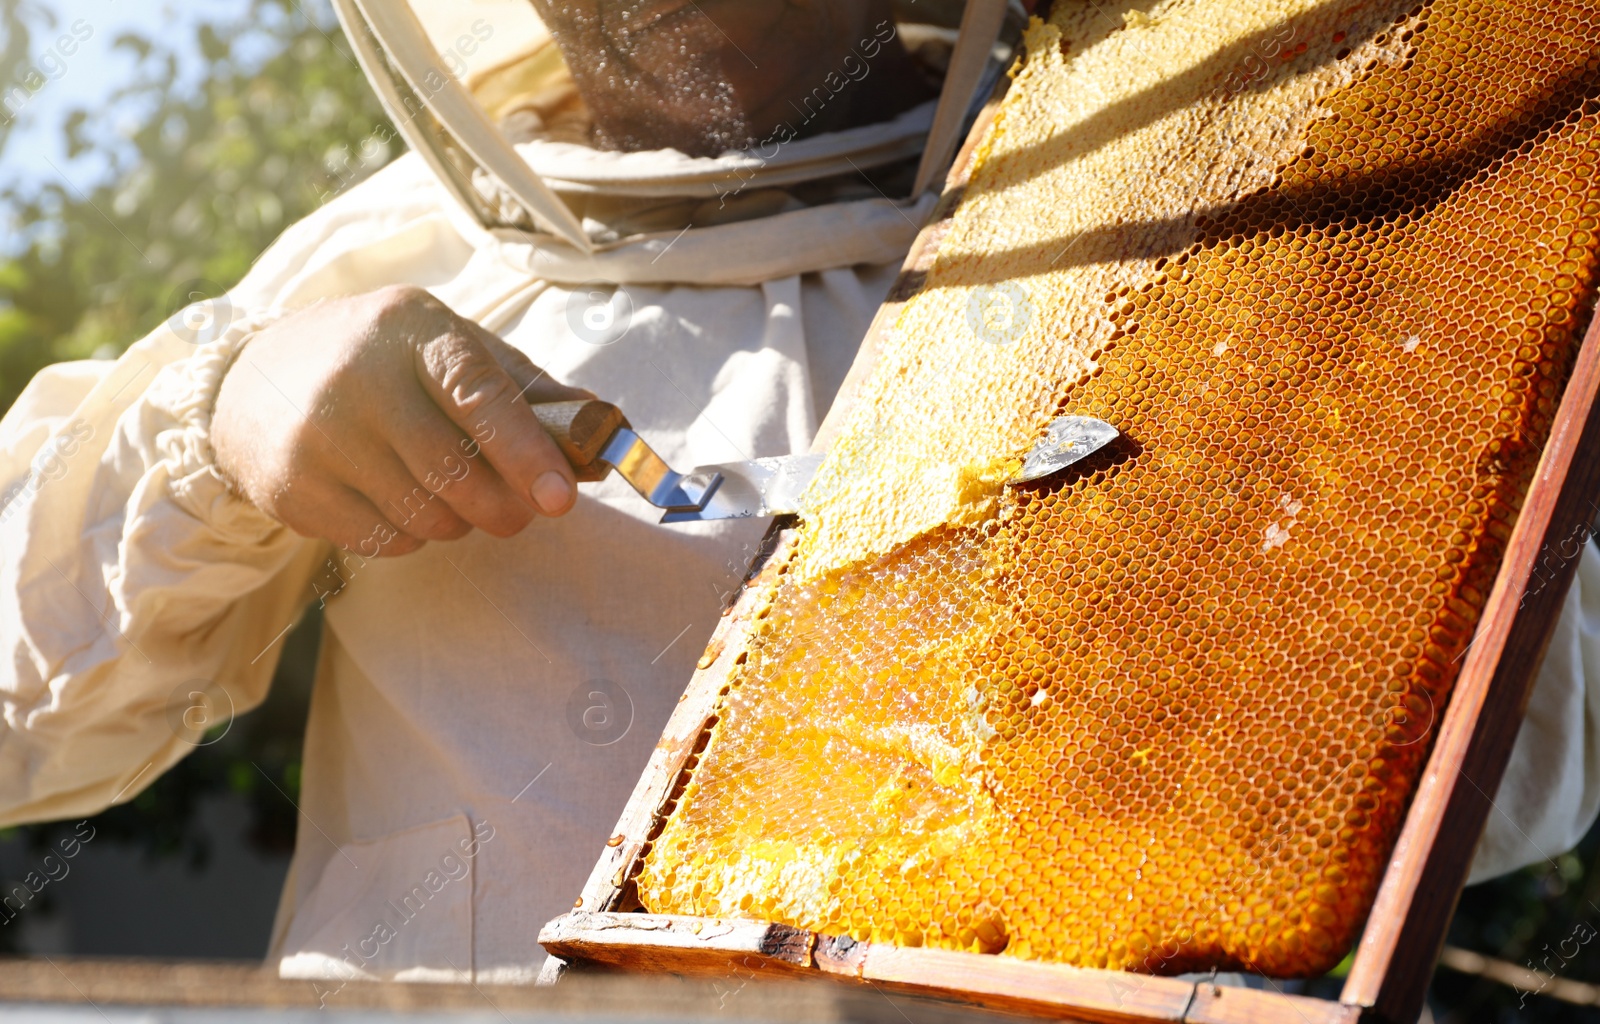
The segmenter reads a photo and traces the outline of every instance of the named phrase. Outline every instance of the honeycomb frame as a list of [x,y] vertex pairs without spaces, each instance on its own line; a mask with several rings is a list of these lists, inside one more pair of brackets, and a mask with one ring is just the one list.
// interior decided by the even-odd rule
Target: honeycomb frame
[[[1420,999],[1473,844],[1489,805],[1474,801],[1477,791],[1493,791],[1509,753],[1525,691],[1571,575],[1531,583],[1548,542],[1583,527],[1585,500],[1596,491],[1595,470],[1572,461],[1577,448],[1600,440],[1594,413],[1595,386],[1600,373],[1595,327],[1592,323],[1560,406],[1544,456],[1506,550],[1496,582],[1406,818],[1399,846],[1381,887],[1341,1002],[1275,1000],[1270,994],[1228,992],[1228,1012],[1263,1018],[1347,1019],[1365,1009],[1381,1019],[1408,1020]],[[845,974],[926,993],[952,994],[1005,1008],[1037,1011],[1069,1007],[1097,1019],[1220,1019],[1220,994],[1187,983],[1039,963],[1000,963],[1003,959],[931,949],[899,949],[743,921],[677,918],[639,913],[632,882],[657,823],[672,812],[685,770],[692,768],[716,721],[715,708],[775,587],[774,567],[784,563],[794,536],[779,524],[769,536],[770,549],[712,642],[673,722],[574,914],[552,923],[541,938],[552,951],[597,961],[682,970],[775,969]],[[880,314],[824,431],[824,443],[878,358],[875,342],[893,321],[898,301],[918,289],[946,230],[970,161],[963,159],[933,223],[924,231],[890,302]],[[983,133],[981,120],[965,153]]]

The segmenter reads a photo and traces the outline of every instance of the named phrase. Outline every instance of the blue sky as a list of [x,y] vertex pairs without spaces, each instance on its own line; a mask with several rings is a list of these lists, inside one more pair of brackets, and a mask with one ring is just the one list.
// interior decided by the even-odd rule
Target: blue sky
[[[206,20],[231,20],[248,12],[249,0],[55,0],[36,0],[36,5],[56,15],[55,29],[36,26],[32,43],[34,66],[51,66],[56,71],[17,114],[17,123],[0,156],[0,187],[29,185],[65,177],[74,188],[85,187],[99,178],[104,168],[92,153],[69,162],[62,147],[60,125],[74,106],[93,110],[97,101],[131,79],[135,65],[131,54],[112,49],[117,36],[128,31],[171,44],[180,56],[180,67],[197,78],[204,65],[194,45],[194,24]],[[47,51],[81,19],[80,34],[90,33],[71,56],[60,56],[53,66]],[[327,0],[302,0],[314,14],[326,12]],[[0,107],[0,117],[9,113]]]

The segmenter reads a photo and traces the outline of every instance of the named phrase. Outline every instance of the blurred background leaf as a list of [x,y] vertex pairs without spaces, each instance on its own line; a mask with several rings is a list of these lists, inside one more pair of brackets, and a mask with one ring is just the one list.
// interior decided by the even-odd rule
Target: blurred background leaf
[[[0,95],[10,94],[15,87],[27,88],[23,80],[32,66],[30,59],[32,31],[35,26],[54,27],[55,19],[47,9],[25,0],[0,0]],[[15,119],[0,113],[0,151],[2,151]]]
[[[282,230],[399,153],[380,144],[386,120],[350,53],[326,0],[239,0],[231,17],[190,23],[192,39],[127,31],[112,38],[113,49],[128,55],[133,71],[102,103],[68,110],[56,120],[67,159],[90,153],[101,172],[91,181],[61,174],[36,182],[10,180],[0,191],[0,211],[11,225],[0,247],[0,410],[8,407],[39,368],[62,359],[113,358],[189,301],[186,285],[200,278],[219,292],[235,283]],[[203,746],[134,799],[91,820],[98,837],[136,849],[149,861],[206,868],[217,844],[201,820],[206,801],[232,801],[248,807],[245,842],[266,856],[286,856],[295,838],[301,746],[320,621],[314,613],[288,639],[268,703],[232,725],[221,741]],[[27,74],[40,63],[39,47],[62,32],[62,20],[37,4],[0,0],[0,81],[28,91]],[[72,827],[56,824],[8,830],[2,837],[24,866]],[[12,163],[5,148],[28,141],[9,117],[0,129],[0,161]],[[18,928],[0,930],[0,950],[19,951]],[[13,95],[18,107],[39,89]]]
[[[326,4],[308,4],[290,0],[250,0],[230,22],[199,22],[191,45],[179,50],[165,40],[124,32],[114,44],[136,58],[135,74],[94,109],[73,110],[61,124],[69,156],[95,150],[105,170],[97,182],[58,180],[0,191],[0,206],[11,222],[9,250],[0,256],[0,406],[8,406],[39,367],[61,359],[114,356],[189,301],[184,284],[198,279],[229,288],[281,231],[334,192],[397,155],[372,135],[385,121]],[[24,74],[30,29],[53,36],[56,20],[36,5],[2,0],[7,79]],[[183,88],[180,68],[197,58],[205,63],[198,88]]]

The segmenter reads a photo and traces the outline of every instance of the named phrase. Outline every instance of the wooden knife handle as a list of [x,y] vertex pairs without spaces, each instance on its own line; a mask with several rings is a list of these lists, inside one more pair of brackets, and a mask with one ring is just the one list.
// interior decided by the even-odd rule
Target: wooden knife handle
[[594,481],[602,479],[609,473],[611,466],[598,460],[601,452],[617,429],[628,424],[618,406],[596,399],[535,404],[531,406],[542,427],[551,435],[572,466],[579,481]]

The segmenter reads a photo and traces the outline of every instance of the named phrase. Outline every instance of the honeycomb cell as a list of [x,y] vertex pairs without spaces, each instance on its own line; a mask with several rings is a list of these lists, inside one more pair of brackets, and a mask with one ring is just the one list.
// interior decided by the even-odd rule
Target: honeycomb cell
[[[641,904],[660,913],[740,915],[868,940],[1159,973],[1222,968],[1289,976],[1323,973],[1344,955],[1363,923],[1533,471],[1595,299],[1600,195],[1600,2],[1494,0],[1354,3],[1171,0],[1138,19],[1114,22],[1099,4],[1061,0],[1027,35],[1028,50],[920,292],[907,303],[808,499],[798,546],[634,882]],[[1001,488],[996,471],[1063,411],[1105,417],[1124,437],[1055,479]],[[968,322],[1001,289],[1028,314],[1001,344]]]

